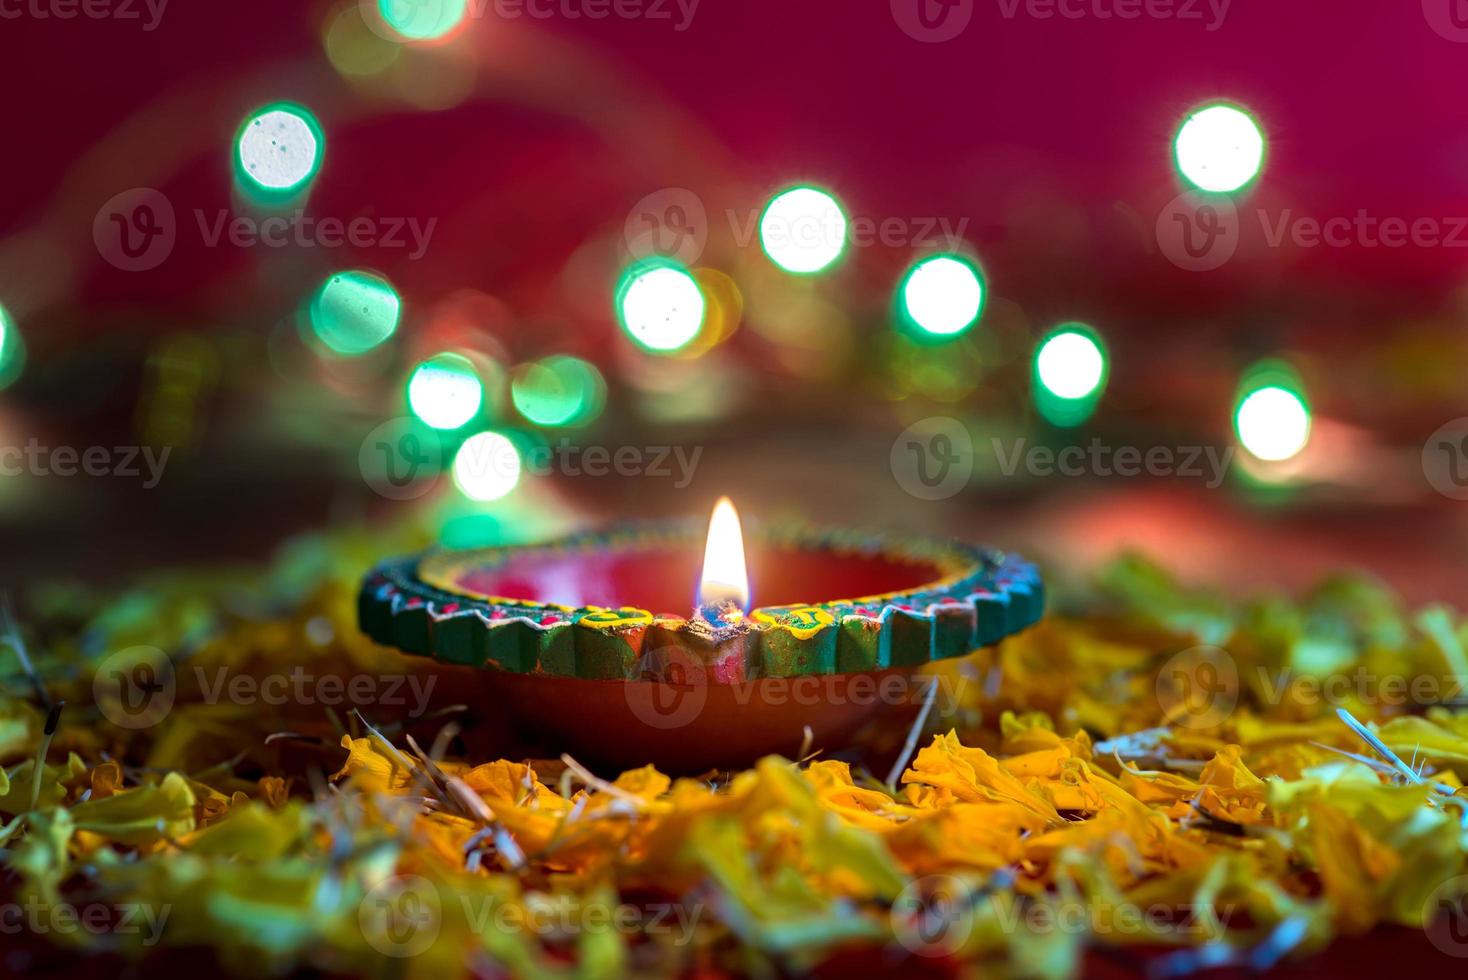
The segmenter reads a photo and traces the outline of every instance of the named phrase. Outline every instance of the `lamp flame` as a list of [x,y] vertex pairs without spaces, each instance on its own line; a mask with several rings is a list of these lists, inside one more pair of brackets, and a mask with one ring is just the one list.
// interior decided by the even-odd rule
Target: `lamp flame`
[[698,591],[697,603],[700,614],[713,621],[736,621],[749,611],[750,591],[741,526],[737,512],[729,498],[723,496],[715,505],[710,522],[706,545],[703,569]]

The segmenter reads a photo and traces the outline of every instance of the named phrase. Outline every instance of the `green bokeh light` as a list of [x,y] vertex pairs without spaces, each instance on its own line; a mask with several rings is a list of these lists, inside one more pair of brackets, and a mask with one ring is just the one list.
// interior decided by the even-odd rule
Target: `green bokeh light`
[[409,406],[415,416],[434,428],[448,430],[462,427],[478,414],[484,400],[484,387],[472,361],[463,355],[451,352],[442,352],[419,364],[411,376],[408,385]]
[[379,346],[395,333],[401,316],[401,300],[391,283],[379,276],[366,271],[346,271],[330,276],[313,297],[309,311],[310,326],[321,343],[337,354],[352,356],[363,354]]
[[500,432],[485,431],[473,435],[460,446],[455,456],[452,470],[454,482],[461,492],[471,500],[486,502],[497,500],[509,494],[519,483],[523,466],[521,451],[511,439]]
[[23,371],[26,354],[24,341],[10,314],[4,307],[0,305],[0,389],[7,387],[17,379]]
[[1104,343],[1099,334],[1086,323],[1070,322],[1056,327],[1037,346],[1033,364],[1033,392],[1036,406],[1042,416],[1053,425],[1071,427],[1082,424],[1092,416],[1104,392],[1109,375],[1109,357]]
[[289,103],[275,103],[251,113],[242,124],[236,136],[234,158],[237,181],[248,196],[261,203],[275,203],[292,198],[309,185],[320,169],[325,147],[324,135],[314,115],[302,106]]
[[386,24],[403,37],[410,40],[432,40],[440,38],[452,31],[465,17],[468,11],[468,0],[377,0],[378,10]]
[[511,383],[511,396],[516,409],[528,420],[538,425],[550,427],[584,424],[599,415],[605,399],[605,383],[599,371],[588,362],[572,356],[554,356],[522,366]]
[[667,259],[655,258],[635,262],[623,272],[616,294],[616,310],[623,330],[644,349],[657,353],[671,353],[682,349],[696,338],[703,324],[706,312],[706,301],[701,288],[691,273],[680,264]]
[[804,275],[818,273],[828,268],[840,258],[846,249],[848,226],[847,218],[837,199],[827,191],[811,186],[796,186],[773,196],[761,216],[759,228],[761,247],[769,259],[787,272]]
[[939,339],[948,339],[961,335],[976,323],[982,314],[986,291],[982,274],[976,264],[964,257],[953,253],[925,257],[909,269],[898,291],[898,309],[903,322],[919,335]]
[[1174,161],[1183,178],[1201,191],[1225,193],[1240,189],[1255,179],[1262,169],[1266,146],[1262,130],[1254,117],[1241,107],[1225,103],[1216,103],[1198,108],[1183,122],[1174,140]]
[[1280,462],[1298,455],[1309,442],[1312,426],[1312,412],[1304,393],[1304,384],[1297,371],[1285,361],[1271,359],[1257,363],[1245,372],[1239,387],[1234,415],[1234,428],[1240,444],[1252,455],[1267,462]]

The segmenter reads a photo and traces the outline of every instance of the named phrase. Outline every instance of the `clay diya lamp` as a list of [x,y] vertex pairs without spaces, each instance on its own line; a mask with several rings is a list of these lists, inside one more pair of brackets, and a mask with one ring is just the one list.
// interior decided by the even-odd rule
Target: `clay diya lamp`
[[[742,766],[768,753],[795,754],[809,737],[813,746],[833,751],[883,708],[903,699],[904,682],[925,663],[967,655],[1037,622],[1043,610],[1043,589],[1036,568],[1016,556],[986,548],[855,531],[793,527],[757,528],[750,537],[748,563],[738,517],[725,499],[707,529],[687,523],[635,525],[533,546],[435,552],[382,562],[365,578],[359,600],[360,626],[374,641],[437,660],[457,696],[481,712],[507,715],[558,749],[610,766],[656,765],[668,772],[688,772]],[[750,568],[761,605],[750,609]]]

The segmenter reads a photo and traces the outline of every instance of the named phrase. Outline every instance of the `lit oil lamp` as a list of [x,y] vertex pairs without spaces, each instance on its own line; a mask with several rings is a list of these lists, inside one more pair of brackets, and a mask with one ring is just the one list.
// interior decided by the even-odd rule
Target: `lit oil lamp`
[[[748,564],[738,514],[726,498],[717,503],[704,540],[702,574],[696,560],[701,527],[684,523],[635,525],[535,546],[435,552],[382,563],[367,576],[360,597],[360,625],[375,641],[448,664],[458,690],[483,692],[478,710],[504,714],[577,757],[615,765],[655,764],[672,772],[741,765],[772,751],[792,755],[804,744],[833,751],[894,698],[879,692],[931,661],[963,656],[1037,622],[1043,609],[1042,583],[1033,565],[996,550],[849,530],[781,527],[755,528]],[[682,607],[692,581],[698,582],[691,616],[654,611]],[[750,567],[764,605],[751,610]]]

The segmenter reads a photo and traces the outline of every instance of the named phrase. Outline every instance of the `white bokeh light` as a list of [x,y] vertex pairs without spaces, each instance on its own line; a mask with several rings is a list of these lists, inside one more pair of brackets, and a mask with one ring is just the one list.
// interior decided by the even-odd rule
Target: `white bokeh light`
[[1302,399],[1296,394],[1283,388],[1271,386],[1250,393],[1238,407],[1236,422],[1239,439],[1245,449],[1257,458],[1267,461],[1282,461],[1297,455],[1308,444],[1311,428],[1310,414]]
[[761,245],[771,260],[786,271],[802,274],[818,272],[832,264],[844,252],[847,235],[847,219],[840,206],[829,193],[809,187],[800,187],[779,194],[768,205],[760,221]]
[[1229,105],[1214,105],[1192,114],[1179,130],[1175,142],[1176,161],[1184,177],[1200,189],[1212,192],[1229,192],[1244,186],[1258,174],[1264,156],[1264,138],[1255,120],[1246,112]]
[[686,345],[696,337],[704,321],[706,303],[703,293],[696,280],[686,270],[670,265],[659,265],[632,275],[622,292],[619,311],[626,331],[641,345],[654,351],[674,351]]
[[914,324],[928,333],[940,336],[951,336],[963,331],[977,319],[982,307],[984,295],[983,283],[972,266],[965,262],[949,256],[940,256],[920,262],[907,277],[902,290],[903,307]]
[[409,405],[414,414],[428,425],[440,429],[455,429],[467,424],[478,412],[483,400],[483,385],[475,372],[473,363],[461,355],[445,353],[425,361],[413,372],[408,385]]
[[278,108],[262,112],[250,118],[238,137],[238,160],[245,174],[259,186],[272,191],[292,190],[305,182],[316,172],[320,159],[321,145],[317,131],[302,109]]
[[1105,371],[1105,357],[1096,342],[1091,338],[1077,331],[1065,331],[1052,337],[1043,344],[1037,358],[1036,368],[1040,381],[1048,391],[1061,398],[1076,399],[1088,396],[1100,385]]
[[454,481],[462,493],[471,499],[484,502],[500,499],[512,491],[519,482],[522,466],[519,451],[508,438],[498,432],[481,432],[471,437],[462,444],[454,458],[452,473]]

